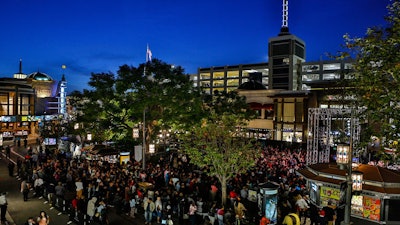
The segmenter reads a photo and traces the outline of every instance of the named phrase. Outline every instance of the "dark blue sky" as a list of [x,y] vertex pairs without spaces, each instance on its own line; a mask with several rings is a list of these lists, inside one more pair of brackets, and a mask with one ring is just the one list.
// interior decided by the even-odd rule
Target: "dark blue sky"
[[[203,0],[199,1],[177,0],[154,0],[148,1],[124,0],[0,0],[0,77],[10,77],[18,71],[19,59],[23,60],[23,72],[29,74],[38,70],[51,76],[58,81],[64,73],[68,82],[68,91],[88,89],[87,85],[91,72],[116,72],[119,66],[125,64],[136,66],[145,61],[146,47],[148,43],[154,57],[169,63],[182,66],[187,73],[194,74],[199,67],[205,67],[267,62],[268,40],[279,33],[282,22],[282,0]],[[307,62],[326,58],[324,53],[335,53],[342,48],[343,34],[348,33],[353,36],[363,37],[368,27],[386,24],[384,20],[390,0],[289,0],[289,31],[306,42]],[[63,64],[68,67],[64,70],[60,69]]]

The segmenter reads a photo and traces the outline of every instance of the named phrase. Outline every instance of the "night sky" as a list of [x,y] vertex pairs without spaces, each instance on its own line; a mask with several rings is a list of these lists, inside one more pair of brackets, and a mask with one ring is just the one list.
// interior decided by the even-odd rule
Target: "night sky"
[[[182,66],[188,74],[196,74],[198,68],[206,67],[268,62],[268,39],[277,36],[282,24],[282,0],[204,0],[200,1],[168,0],[40,0],[0,0],[0,77],[10,77],[19,70],[19,59],[23,62],[23,73],[28,74],[38,71],[45,73],[59,81],[64,73],[68,82],[68,91],[88,89],[88,83],[91,73],[108,72],[116,73],[120,65],[128,64],[136,67],[146,59],[146,46],[149,45],[153,56],[168,63]],[[387,14],[386,6],[390,4],[390,0],[289,0],[289,19],[288,23],[290,32],[306,42],[306,61],[327,59],[326,53],[335,53],[341,49],[344,34],[348,33],[352,36],[363,37],[368,27],[386,25],[384,18]],[[62,69],[62,65],[66,65],[66,69]]]

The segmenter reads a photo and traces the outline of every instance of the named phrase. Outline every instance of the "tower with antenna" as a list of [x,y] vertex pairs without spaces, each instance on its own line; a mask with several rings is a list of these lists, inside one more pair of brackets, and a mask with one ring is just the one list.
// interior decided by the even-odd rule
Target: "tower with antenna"
[[296,36],[291,34],[290,34],[288,25],[289,5],[289,0],[282,0],[282,25],[278,36],[270,38],[268,51],[269,61],[268,65],[269,69],[269,88],[271,89],[300,90],[302,89],[300,72],[301,68],[300,66],[302,62],[305,62],[305,42]]
[[[64,74],[63,72],[61,81],[59,83],[59,89],[58,106],[58,112],[59,114],[63,114],[65,117],[67,114],[67,96],[66,98],[67,93],[66,90],[67,86],[67,82]],[[62,69],[65,70],[67,66],[63,65],[62,65]]]
[[20,59],[19,62],[19,71],[13,75],[13,78],[20,79],[26,79],[27,77],[27,75],[22,72],[22,59]]

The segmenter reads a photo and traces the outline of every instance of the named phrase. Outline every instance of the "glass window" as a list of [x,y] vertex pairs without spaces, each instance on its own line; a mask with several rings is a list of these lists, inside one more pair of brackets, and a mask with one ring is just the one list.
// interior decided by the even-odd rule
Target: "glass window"
[[323,70],[339,70],[340,68],[340,63],[332,63],[330,64],[324,64],[323,66]]
[[206,81],[201,81],[203,82],[200,82],[201,87],[210,87],[210,81],[204,82]]
[[328,74],[323,74],[323,80],[333,80],[340,79],[340,74],[330,73]]
[[320,75],[318,74],[305,74],[307,75],[302,75],[302,81],[315,81],[320,80]]
[[302,71],[307,72],[314,72],[319,70],[319,65],[305,65],[302,67]]
[[218,81],[214,80],[213,82],[213,86],[215,87],[219,87],[224,86],[224,81],[222,80],[216,80]]
[[224,77],[224,72],[213,72],[213,79],[223,79]]
[[298,99],[299,102],[296,102],[296,106],[295,121],[298,122],[303,122],[303,104],[302,99]]
[[228,79],[227,82],[227,86],[239,86],[239,80],[237,79]]
[[228,71],[227,74],[227,78],[235,78],[239,77],[239,71]]
[[221,92],[224,91],[224,88],[213,88],[213,91],[217,91]]
[[278,103],[277,106],[277,111],[276,109],[277,113],[277,118],[278,122],[282,121],[282,103]]
[[286,122],[293,122],[295,119],[295,104],[293,103],[285,103],[284,106],[283,114],[284,112],[283,121]]
[[209,79],[210,79],[210,73],[200,73],[200,80]]
[[269,81],[268,77],[263,77],[262,80],[262,82],[264,85],[268,85],[268,81]]

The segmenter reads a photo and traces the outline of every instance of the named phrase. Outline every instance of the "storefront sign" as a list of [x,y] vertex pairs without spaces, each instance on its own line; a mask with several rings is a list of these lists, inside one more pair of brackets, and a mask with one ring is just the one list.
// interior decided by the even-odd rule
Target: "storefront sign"
[[331,188],[323,186],[321,186],[320,196],[326,198],[338,200],[340,200],[340,190],[335,188]]

